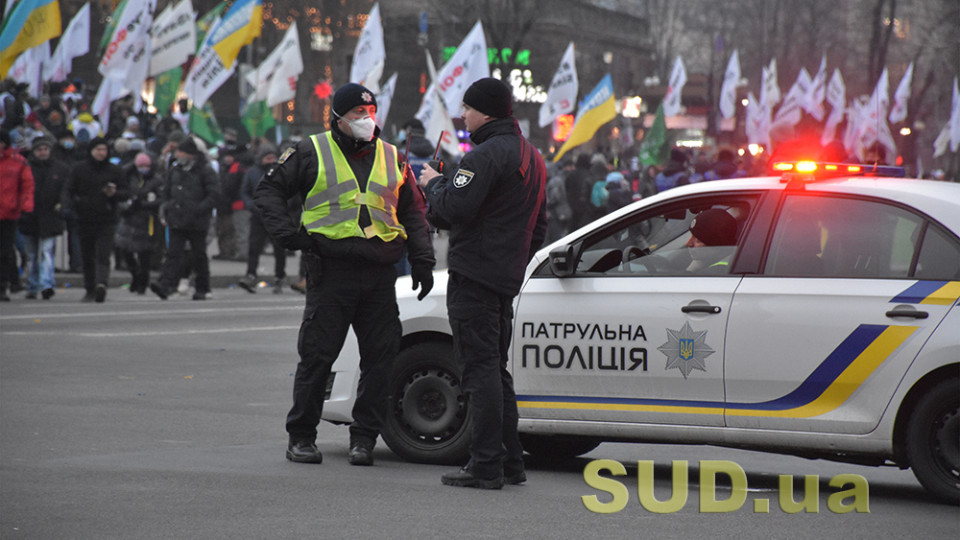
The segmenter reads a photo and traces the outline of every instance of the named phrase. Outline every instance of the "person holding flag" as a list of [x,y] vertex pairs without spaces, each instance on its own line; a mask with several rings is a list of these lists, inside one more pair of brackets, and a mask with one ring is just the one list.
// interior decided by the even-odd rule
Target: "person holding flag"
[[[315,443],[329,374],[352,325],[359,343],[361,372],[352,417],[348,460],[351,465],[372,466],[373,450],[387,411],[388,384],[402,335],[395,290],[396,274],[394,267],[406,246],[414,289],[420,288],[418,299],[423,300],[433,287],[434,256],[425,215],[426,209],[423,197],[397,148],[383,141],[375,124],[377,101],[371,89],[350,82],[337,90],[333,97],[330,131],[312,135],[286,150],[258,184],[253,197],[266,231],[286,250],[301,250],[307,271],[306,305],[298,343],[300,358],[294,381],[293,404],[285,422],[289,438],[286,459],[302,463],[322,463],[322,455]],[[304,209],[298,223],[291,219],[287,200],[298,197]]]
[[472,83],[463,94],[462,117],[475,147],[461,159],[459,170],[445,176],[426,164],[421,172],[420,183],[425,187],[433,224],[450,230],[449,273],[447,304],[455,354],[462,369],[461,384],[468,401],[468,413],[472,428],[469,463],[461,469],[442,475],[441,482],[446,485],[498,490],[505,484],[522,484],[526,479],[518,433],[518,412],[512,378],[507,368],[513,314],[512,305],[522,283],[524,269],[545,238],[547,227],[545,193],[547,174],[545,162],[534,146],[522,136],[517,120],[512,116],[512,89],[496,78],[482,78]]

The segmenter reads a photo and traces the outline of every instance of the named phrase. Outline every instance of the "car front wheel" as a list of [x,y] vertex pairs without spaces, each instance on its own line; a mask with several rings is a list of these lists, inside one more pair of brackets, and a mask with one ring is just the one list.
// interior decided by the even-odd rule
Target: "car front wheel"
[[464,464],[469,456],[470,429],[466,401],[460,385],[460,370],[455,361],[451,344],[442,342],[427,342],[411,346],[401,351],[395,359],[388,411],[382,433],[384,441],[397,455],[411,462],[442,464]]
[[941,382],[921,398],[910,417],[906,435],[906,450],[912,471],[922,485],[939,499],[955,504],[960,503],[960,398],[957,391],[959,380],[952,378]]

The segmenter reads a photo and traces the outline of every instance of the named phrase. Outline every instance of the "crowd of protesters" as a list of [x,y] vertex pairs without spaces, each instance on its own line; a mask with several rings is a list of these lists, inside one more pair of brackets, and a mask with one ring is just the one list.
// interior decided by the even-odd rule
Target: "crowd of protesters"
[[[105,302],[111,271],[129,271],[129,292],[142,295],[151,290],[162,298],[175,292],[189,293],[192,278],[195,301],[210,298],[207,246],[215,236],[219,250],[212,258],[243,262],[260,257],[248,250],[252,209],[241,192],[249,169],[261,173],[264,162],[254,159],[267,154],[275,156],[283,150],[258,137],[242,145],[235,130],[225,128],[222,143],[213,147],[189,132],[185,119],[172,115],[164,118],[145,112],[135,113],[132,97],[113,102],[108,126],[90,111],[91,97],[80,81],[49,84],[43,97],[30,97],[26,85],[7,79],[0,81],[0,301],[9,301],[12,293],[25,292],[24,298],[50,300],[55,294],[55,257],[57,241],[64,243],[64,271],[83,274],[84,302]],[[286,275],[280,271],[272,280],[273,292],[281,292]],[[264,243],[255,227],[253,245],[262,250]],[[285,284],[302,291],[301,277]],[[199,188],[183,193],[185,185]],[[151,272],[161,277],[151,283]]]

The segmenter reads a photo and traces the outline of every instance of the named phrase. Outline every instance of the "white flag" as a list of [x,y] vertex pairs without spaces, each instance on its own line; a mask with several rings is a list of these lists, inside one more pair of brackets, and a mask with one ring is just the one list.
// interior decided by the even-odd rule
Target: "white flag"
[[254,88],[254,92],[248,99],[248,103],[267,99],[273,78],[283,63],[285,55],[289,54],[296,48],[298,56],[302,59],[299,52],[299,40],[296,25],[292,24],[288,29],[281,41],[261,64],[256,69],[249,72],[246,76],[246,81]]
[[763,68],[762,73],[763,84],[760,98],[767,106],[771,107],[781,100],[781,93],[779,87],[776,60],[774,57],[771,61],[768,67]]
[[771,128],[775,129],[779,127],[792,127],[799,123],[802,117],[802,109],[807,99],[808,92],[812,82],[809,74],[805,68],[801,68],[797,79],[774,116]]
[[769,106],[754,97],[751,91],[748,95],[748,104],[746,110],[746,122],[745,131],[749,143],[765,145],[769,150],[770,142],[769,134],[770,126],[770,110]]
[[950,131],[949,133],[950,123],[948,121],[938,135],[933,144],[934,148],[933,158],[937,158],[946,153],[947,150],[950,144]]
[[292,23],[285,36],[284,41],[281,45],[285,45],[281,63],[272,77],[266,99],[267,105],[271,107],[278,104],[294,99],[296,95],[296,87],[297,81],[304,68],[296,23]]
[[35,47],[30,48],[18,56],[8,71],[6,77],[21,83],[25,83],[29,85],[28,91],[31,96],[38,97],[43,94],[43,87],[45,67],[51,63],[49,40]]
[[570,42],[562,58],[559,66],[553,78],[547,93],[546,101],[542,104],[539,113],[539,127],[545,127],[554,121],[559,115],[572,112],[576,104],[578,91],[578,78],[575,63],[575,56],[574,43]]
[[379,83],[385,63],[385,51],[383,31],[379,7],[378,3],[373,5],[355,48],[350,74],[350,82],[355,82],[365,86],[375,93],[379,92]]
[[950,148],[951,152],[956,152],[960,146],[960,90],[958,90],[958,79],[955,77],[953,85],[953,91],[951,113],[949,121],[950,133]]
[[486,42],[481,22],[478,21],[450,59],[439,72],[435,81],[436,87],[443,99],[449,116],[459,114],[463,95],[471,83],[490,76]]
[[687,80],[685,69],[680,56],[678,56],[675,61],[669,81],[668,89],[663,99],[664,116],[675,116],[680,113],[682,89]]
[[65,81],[72,70],[72,59],[89,53],[90,15],[90,6],[88,2],[81,8],[71,20],[66,29],[60,37],[58,44],[51,58],[50,64],[44,67],[44,78],[53,82]]
[[844,119],[846,102],[845,91],[845,85],[839,70],[835,68],[827,87],[826,96],[826,100],[832,107],[830,115],[827,120],[821,139],[821,145],[825,146],[836,138],[836,127]]
[[157,17],[151,30],[152,40],[152,54],[149,71],[149,75],[154,76],[174,68],[186,62],[192,54],[196,53],[196,14],[193,10],[190,0],[183,0],[174,6],[170,5]]
[[378,127],[383,128],[391,106],[392,100],[396,85],[398,74],[395,72],[387,81],[380,90],[376,97],[377,104],[376,123]]
[[906,118],[908,101],[911,95],[911,88],[914,64],[911,62],[908,67],[901,80],[894,95],[894,103],[888,117],[890,123],[897,123],[902,121]]
[[741,73],[738,55],[738,51],[734,50],[729,60],[725,73],[721,89],[720,96],[719,106],[722,117],[726,119],[734,117],[736,110],[736,89],[739,84]]
[[119,16],[116,27],[97,70],[105,77],[109,77],[118,80],[127,80],[128,72],[142,59],[145,37],[149,38],[149,31],[152,24],[152,16],[154,0],[128,0],[125,7]]
[[823,120],[824,112],[823,102],[825,98],[826,88],[826,58],[825,54],[822,58],[818,71],[812,80],[805,99],[803,103],[803,108],[819,122]]
[[[211,95],[233,74],[236,69],[237,62],[233,61],[228,69],[219,54],[210,44],[210,39],[205,39],[193,62],[184,84],[184,91],[195,107],[202,108]],[[218,18],[211,26],[207,35],[210,36],[222,23],[222,19]]]

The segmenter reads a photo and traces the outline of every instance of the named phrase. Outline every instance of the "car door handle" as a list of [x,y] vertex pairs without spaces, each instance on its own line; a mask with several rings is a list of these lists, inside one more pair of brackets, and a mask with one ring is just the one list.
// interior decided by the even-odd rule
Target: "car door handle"
[[704,305],[686,305],[681,308],[682,313],[699,313],[718,314],[722,311],[720,306]]
[[898,317],[903,317],[919,319],[925,319],[929,316],[928,312],[923,311],[909,310],[891,310],[886,312],[886,316],[891,318]]

